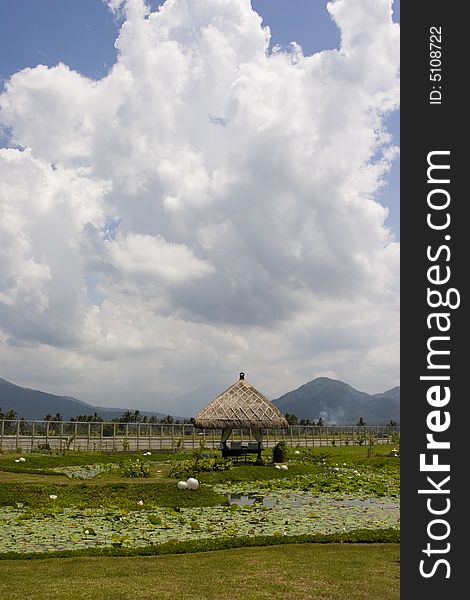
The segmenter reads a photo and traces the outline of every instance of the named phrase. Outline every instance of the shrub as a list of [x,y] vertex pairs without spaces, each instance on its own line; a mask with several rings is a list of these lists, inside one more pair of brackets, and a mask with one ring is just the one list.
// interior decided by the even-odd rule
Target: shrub
[[279,441],[273,449],[273,462],[277,463],[282,462],[280,463],[284,462],[287,456],[288,449],[285,441]]
[[146,478],[150,477],[149,465],[144,463],[139,459],[134,460],[136,461],[130,460],[122,464],[120,472],[123,477],[136,478],[142,477]]
[[302,461],[307,464],[310,463],[316,465],[324,465],[330,461],[331,455],[329,452],[320,450],[317,448],[309,448],[304,451],[302,458]]
[[169,476],[176,477],[187,477],[200,472],[208,472],[223,471],[232,469],[233,463],[231,459],[223,459],[217,456],[210,458],[201,458],[198,452],[196,453],[194,458],[192,459],[181,461],[173,466],[169,472]]

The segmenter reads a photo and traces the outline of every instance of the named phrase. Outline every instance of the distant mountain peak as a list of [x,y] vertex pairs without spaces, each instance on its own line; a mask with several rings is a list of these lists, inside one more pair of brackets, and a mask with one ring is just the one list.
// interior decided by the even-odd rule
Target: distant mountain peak
[[[73,416],[96,413],[105,419],[112,419],[120,416],[129,409],[123,408],[115,408],[94,406],[70,396],[60,396],[37,390],[19,386],[0,378],[0,407],[5,411],[14,410],[19,418],[23,417],[28,420],[41,420],[48,414],[60,413],[64,420],[68,420]],[[167,414],[140,410],[141,415],[155,416],[162,419]]]
[[[299,417],[317,421],[321,416],[326,424],[353,425],[362,417],[368,425],[384,425],[392,420],[400,422],[400,387],[396,386],[382,393],[372,395],[358,390],[344,382],[326,377],[318,377],[272,401],[284,413],[294,414]],[[0,377],[0,407],[5,411],[13,409],[20,418],[42,420],[47,413],[53,414],[60,413],[65,420],[76,415],[97,413],[105,419],[110,419],[121,416],[128,409],[94,406],[70,396],[60,396],[16,385]],[[217,395],[219,387],[214,384],[207,384],[187,394],[173,403],[175,412],[185,413],[189,405],[205,404]],[[152,412],[141,410],[142,415],[165,417],[167,413]]]
[[358,390],[344,382],[326,377],[318,377],[310,381],[274,400],[275,405],[285,414],[289,413],[305,419],[316,420],[323,418],[327,424],[334,424],[355,425],[361,416],[370,425],[387,424],[390,420],[399,421],[399,408],[400,388],[396,387],[383,393],[372,395]]

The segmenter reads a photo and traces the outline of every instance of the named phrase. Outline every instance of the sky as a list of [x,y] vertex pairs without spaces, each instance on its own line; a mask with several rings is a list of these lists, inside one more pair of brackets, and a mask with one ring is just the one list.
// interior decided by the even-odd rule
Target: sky
[[384,0],[252,0],[151,0],[2,0],[0,7],[0,325],[0,376],[14,383],[106,406],[122,406],[189,416],[201,409],[204,393],[191,395],[192,389],[224,391],[243,369],[251,382],[272,399],[320,375],[339,379],[372,394],[399,385],[399,4]]

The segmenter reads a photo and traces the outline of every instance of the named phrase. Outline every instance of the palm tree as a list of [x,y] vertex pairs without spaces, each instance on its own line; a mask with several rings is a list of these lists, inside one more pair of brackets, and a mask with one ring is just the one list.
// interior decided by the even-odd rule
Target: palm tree
[[12,409],[10,409],[5,415],[5,420],[16,420],[17,418],[17,412]]
[[285,417],[289,425],[296,425],[300,422],[299,421],[298,417],[294,414],[287,413],[286,412]]
[[123,413],[119,419],[120,422],[127,423],[132,422],[133,416],[133,412],[132,412],[128,410],[127,411]]

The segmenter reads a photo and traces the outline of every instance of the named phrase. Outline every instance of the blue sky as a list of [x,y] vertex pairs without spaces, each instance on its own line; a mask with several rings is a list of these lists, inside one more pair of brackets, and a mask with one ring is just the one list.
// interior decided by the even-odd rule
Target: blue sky
[[[399,163],[388,135],[399,146],[399,3],[390,22],[390,0],[335,0],[327,11],[327,0],[251,0],[188,0],[173,0],[146,19],[141,0],[127,0],[127,11],[116,17],[102,0],[1,0],[0,9],[0,203],[0,362],[4,367],[1,376],[17,384],[76,397],[96,405],[118,405],[188,416],[201,407],[177,402],[193,390],[209,385],[225,389],[240,370],[269,396],[276,397],[320,375],[342,380],[361,390],[376,394],[399,384]],[[272,53],[266,54],[266,35],[253,8],[270,28]],[[303,48],[303,56],[289,45],[293,40]],[[150,0],[152,13],[160,5]],[[344,51],[338,52],[341,34]]]
[[[117,55],[114,44],[120,24],[119,20],[114,19],[104,2],[100,0],[3,0],[0,4],[0,78],[3,82],[20,69],[41,64],[52,66],[62,62],[90,78],[101,79],[114,63]],[[272,34],[271,45],[278,44],[286,48],[291,41],[297,41],[302,47],[305,55],[323,50],[337,48],[340,42],[338,30],[326,9],[326,2],[318,0],[252,0],[252,6],[263,18],[264,23],[270,26]],[[399,160],[396,159],[388,178],[388,183],[379,193],[378,198],[390,211],[387,223],[399,239],[400,206],[399,201]],[[399,146],[399,115],[396,111],[389,117],[389,125],[395,144]],[[393,0],[393,20],[398,23],[400,16],[400,0]],[[157,0],[151,0],[150,6],[154,11],[161,3]],[[0,143],[6,141],[0,137]]]

